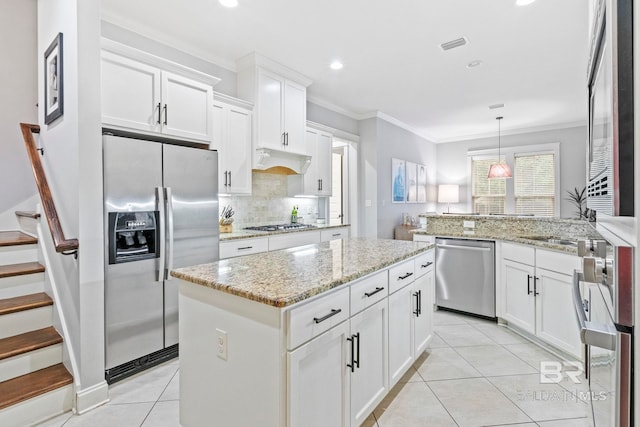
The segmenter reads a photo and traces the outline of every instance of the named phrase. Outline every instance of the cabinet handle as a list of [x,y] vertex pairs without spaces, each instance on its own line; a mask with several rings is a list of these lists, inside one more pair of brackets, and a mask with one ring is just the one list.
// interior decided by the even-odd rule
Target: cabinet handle
[[282,134],[282,145],[285,146],[286,146],[286,135],[285,137],[286,133],[284,131]]
[[165,104],[164,107],[164,123],[162,123],[166,126],[168,122],[168,111],[167,104]]
[[537,282],[539,279],[539,277],[535,277],[535,276],[533,277],[534,281],[534,292],[533,290],[534,296],[540,295],[539,294],[539,292],[537,292]]
[[228,185],[230,188],[231,184],[231,171],[228,171]]
[[374,291],[369,292],[365,292],[364,294],[366,297],[370,297],[378,293],[383,290],[384,290],[384,287],[376,287]]
[[323,188],[323,181],[324,180],[320,179],[320,189],[322,192]]
[[531,275],[527,275],[527,294],[530,295],[532,293],[530,287],[530,281],[532,277]]
[[346,340],[350,342],[351,346],[351,363],[348,363],[346,366],[350,368],[352,373],[353,372],[355,371],[355,358],[354,360],[355,352],[354,348],[355,344],[355,335],[352,335]]
[[159,102],[157,106],[158,111],[158,115],[157,124],[161,124],[161,112],[162,108],[161,107],[161,103]]
[[248,250],[253,248],[253,246],[248,246],[246,247],[240,247],[236,249],[238,250]]
[[341,233],[336,233],[332,234],[332,237],[337,237],[341,236]]
[[225,178],[224,185],[226,188],[228,185],[228,179],[227,175],[228,173],[226,170],[224,173]]
[[318,187],[317,185],[317,190],[320,191],[321,189],[321,181],[319,178],[317,181]]
[[357,341],[356,350],[356,358],[354,361],[355,367],[359,368],[360,352],[360,332],[356,333],[354,337],[355,337]]
[[331,312],[324,316],[319,318],[314,317],[313,319],[315,323],[320,323],[341,312],[343,310],[339,309],[332,309]]
[[421,268],[426,268],[432,265],[434,263],[432,262],[428,262],[425,264],[423,264],[422,263]]
[[413,275],[415,273],[409,272],[408,272],[403,276],[398,276],[399,281],[400,280],[403,280]]
[[289,134],[287,131],[285,134],[285,138],[286,144],[284,145],[288,146],[289,144]]
[[416,310],[412,312],[418,317],[421,315],[421,290],[417,290],[419,291],[414,292],[413,296],[417,297],[416,298]]

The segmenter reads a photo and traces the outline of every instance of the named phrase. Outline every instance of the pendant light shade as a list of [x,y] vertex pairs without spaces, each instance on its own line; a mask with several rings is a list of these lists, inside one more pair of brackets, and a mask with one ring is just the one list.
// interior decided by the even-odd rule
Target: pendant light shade
[[508,164],[501,162],[500,145],[500,121],[504,118],[501,116],[496,118],[498,121],[498,162],[491,165],[488,174],[488,179],[507,178],[512,178],[512,173],[510,168]]

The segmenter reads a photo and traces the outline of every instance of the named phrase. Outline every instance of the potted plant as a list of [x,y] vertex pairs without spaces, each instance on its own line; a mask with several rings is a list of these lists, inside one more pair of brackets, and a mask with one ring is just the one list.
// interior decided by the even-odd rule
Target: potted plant
[[586,207],[586,187],[579,191],[576,186],[573,191],[567,189],[568,196],[569,197],[565,198],[573,203],[577,210],[576,214],[577,214],[578,219],[588,219],[588,210]]

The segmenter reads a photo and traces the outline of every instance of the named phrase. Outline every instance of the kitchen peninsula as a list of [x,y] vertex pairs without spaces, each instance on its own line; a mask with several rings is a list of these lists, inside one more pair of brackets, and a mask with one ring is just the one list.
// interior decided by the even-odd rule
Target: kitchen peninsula
[[184,427],[204,425],[319,426],[335,425],[359,426],[423,351],[432,336],[433,246],[420,242],[351,238],[224,260],[218,262],[174,270],[171,274],[180,280],[180,422]]

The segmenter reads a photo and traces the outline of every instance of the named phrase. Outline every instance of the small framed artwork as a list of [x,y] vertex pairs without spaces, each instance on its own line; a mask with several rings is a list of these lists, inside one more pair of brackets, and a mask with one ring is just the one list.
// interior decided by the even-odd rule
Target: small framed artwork
[[49,124],[63,115],[63,34],[59,33],[45,52],[44,57],[44,98],[45,108],[44,112],[45,120],[45,124]]
[[418,201],[417,194],[417,168],[419,166],[415,163],[407,161],[406,164],[406,177],[405,182],[406,186],[405,190],[406,194],[406,201],[409,203],[415,203]]
[[418,163],[417,168],[418,169],[417,176],[417,201],[423,203],[427,202],[427,177],[426,166]]
[[406,199],[405,171],[406,161],[392,158],[392,203],[404,203]]

